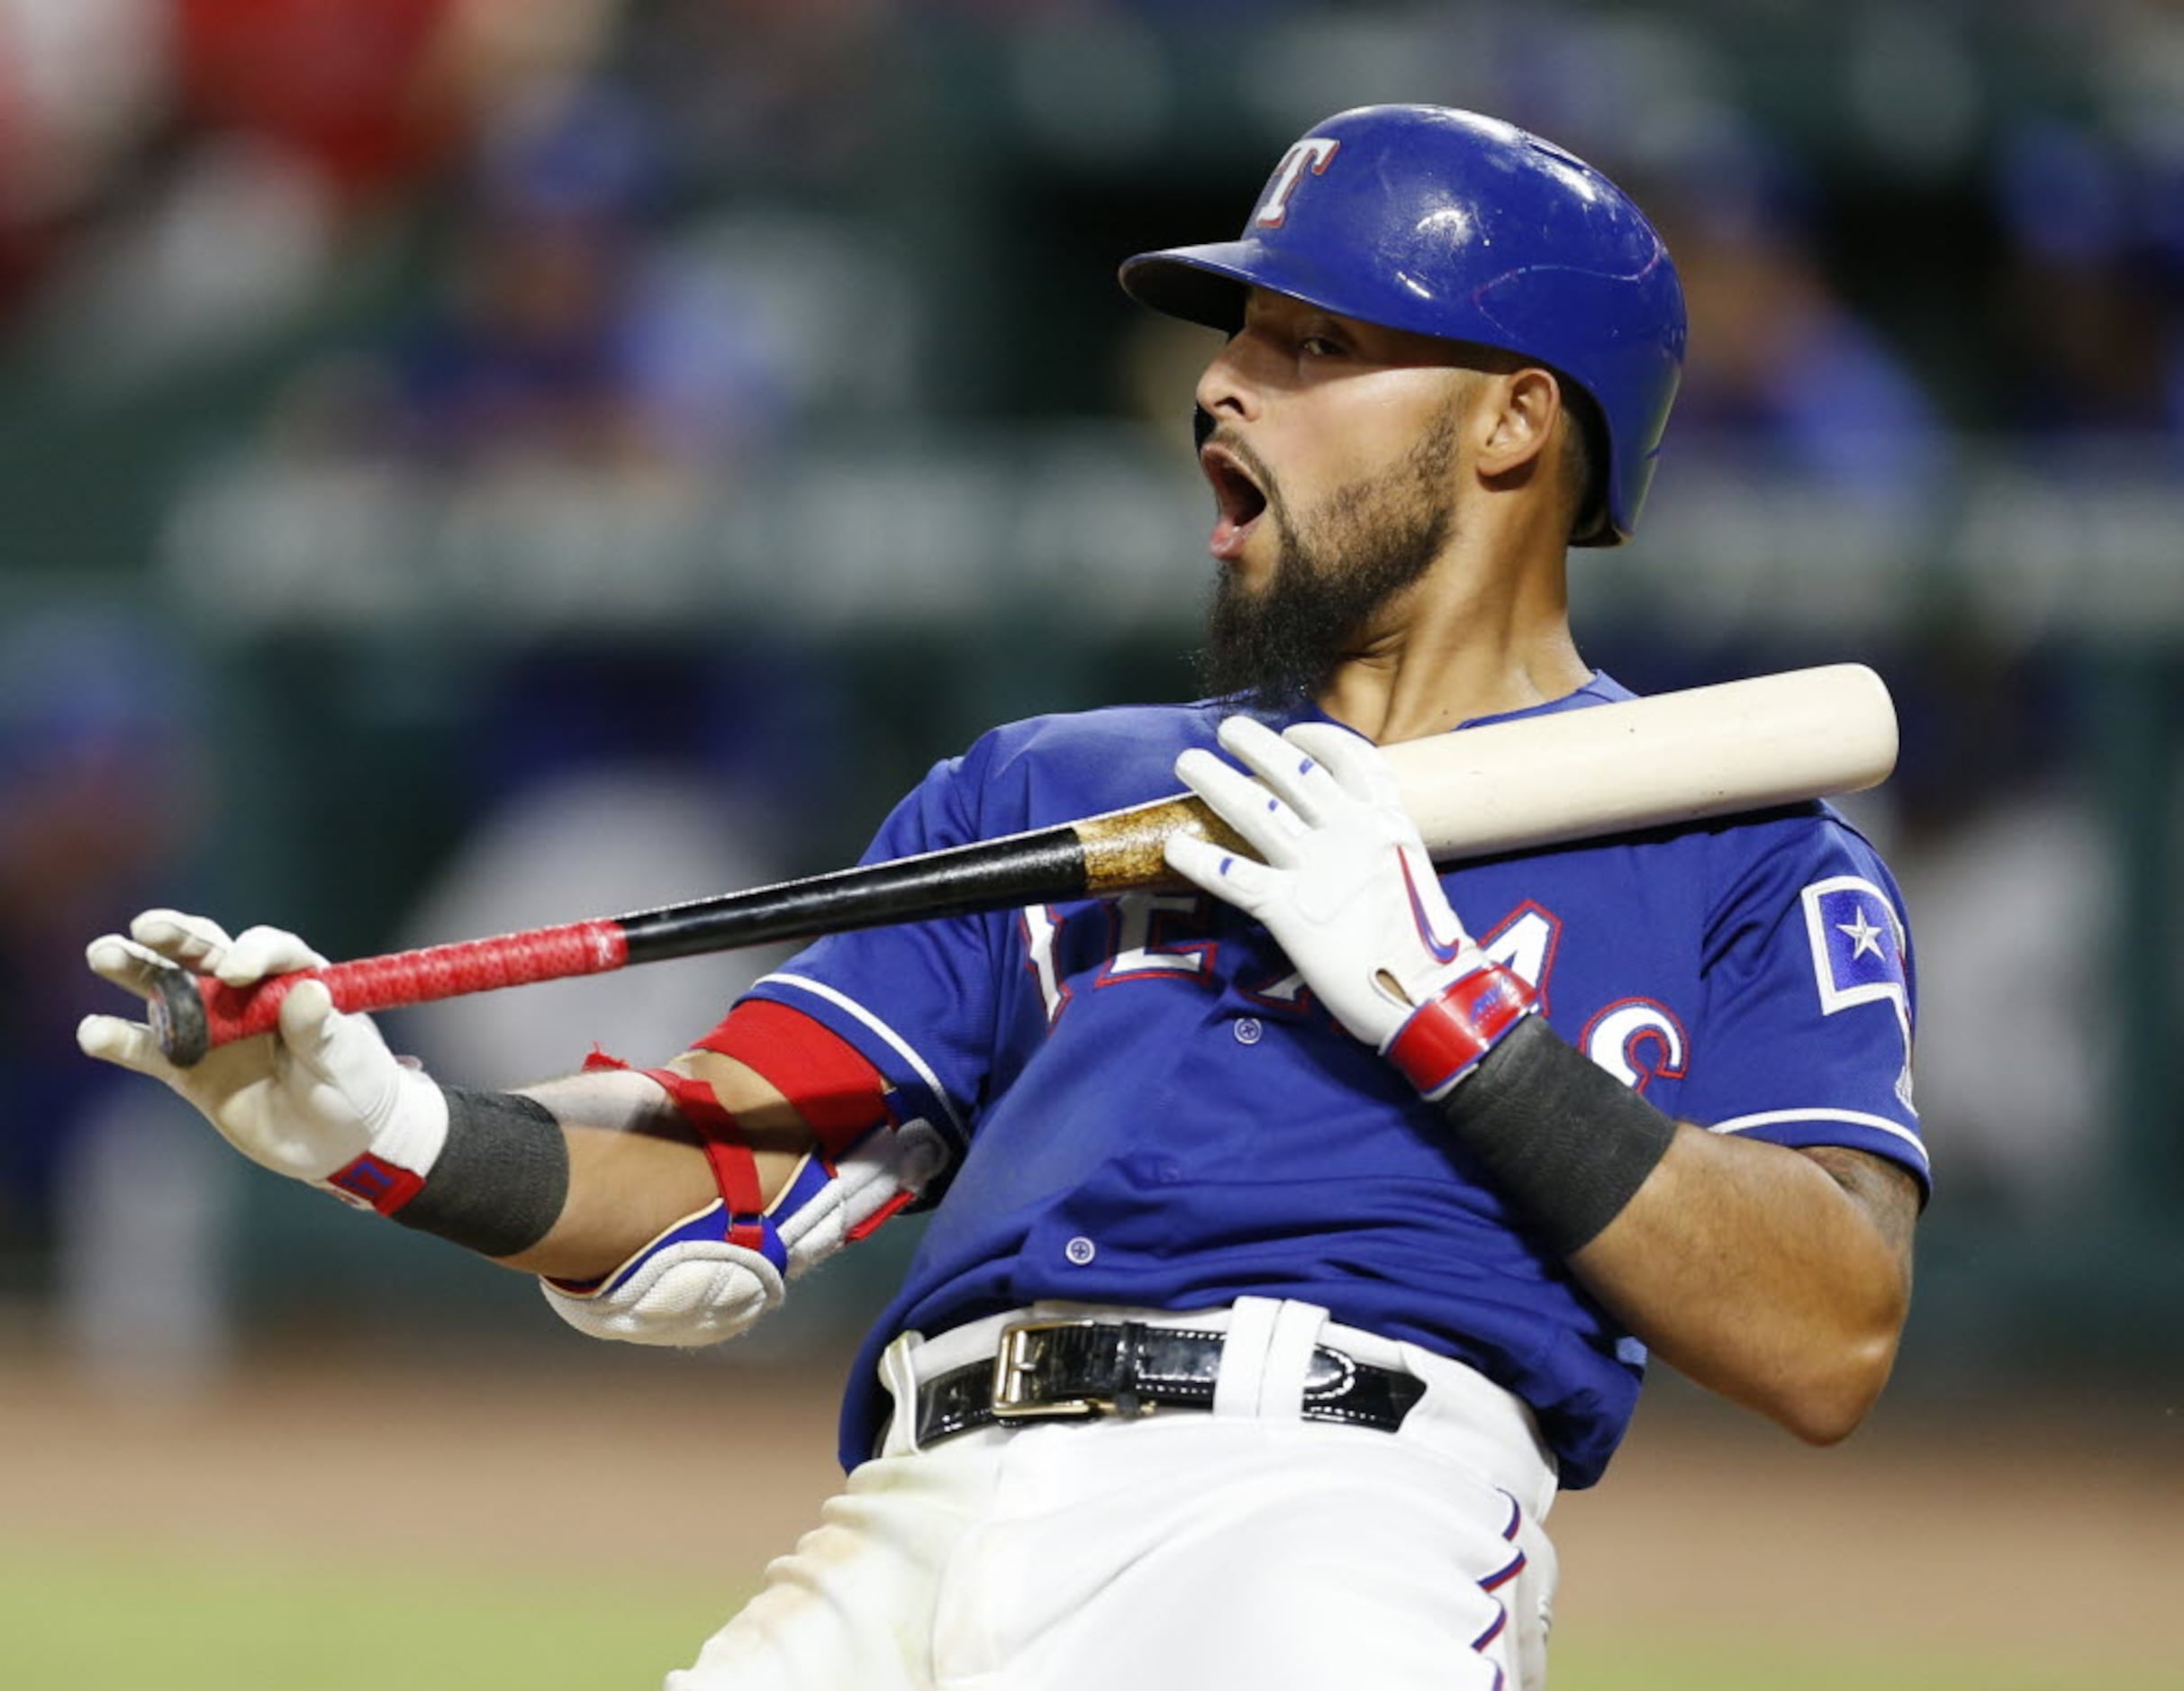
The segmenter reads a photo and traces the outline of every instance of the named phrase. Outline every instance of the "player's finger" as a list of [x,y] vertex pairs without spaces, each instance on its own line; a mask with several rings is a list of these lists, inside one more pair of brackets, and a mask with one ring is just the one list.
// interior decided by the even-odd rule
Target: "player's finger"
[[1342,795],[1335,782],[1309,751],[1303,753],[1263,724],[1246,715],[1227,717],[1216,731],[1222,746],[1249,768],[1265,786],[1284,801],[1305,825],[1315,826],[1325,820],[1331,805],[1339,804]]
[[367,1016],[341,1014],[335,1008],[331,992],[322,981],[307,978],[287,991],[280,1010],[282,1036],[298,1061],[316,1077],[357,1104],[368,1103],[366,1094],[383,1081],[387,1061],[380,1035]]
[[1170,836],[1164,843],[1164,855],[1171,868],[1198,887],[1250,914],[1256,914],[1266,900],[1275,871],[1199,836],[1179,834]]
[[335,1014],[331,992],[322,981],[306,978],[286,992],[279,1006],[278,1021],[282,1041],[308,1066],[318,1072],[325,1052],[331,1041]]
[[84,1017],[77,1027],[78,1048],[87,1056],[170,1082],[175,1072],[149,1026],[116,1017],[96,1014]]
[[150,997],[159,973],[174,969],[175,965],[149,948],[119,935],[110,934],[98,936],[86,947],[86,961],[94,972],[108,981],[140,997]]
[[1303,824],[1282,800],[1203,748],[1189,748],[1177,756],[1174,773],[1268,862],[1283,866],[1292,861],[1294,843],[1305,833]]
[[236,937],[220,959],[213,972],[223,983],[236,987],[250,986],[266,976],[325,966],[328,961],[292,932],[267,926],[253,926]]
[[211,919],[164,909],[157,909],[140,913],[131,923],[131,937],[170,961],[202,972],[211,972],[231,942],[223,929]]
[[1292,726],[1282,737],[1291,746],[1314,759],[1328,780],[1354,797],[1373,802],[1401,805],[1400,788],[1382,751],[1365,737],[1335,723],[1307,723]]

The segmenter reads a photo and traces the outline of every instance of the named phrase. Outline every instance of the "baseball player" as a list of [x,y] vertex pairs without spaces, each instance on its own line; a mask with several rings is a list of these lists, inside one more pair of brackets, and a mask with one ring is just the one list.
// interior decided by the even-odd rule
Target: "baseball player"
[[[1578,656],[1565,619],[1565,547],[1621,542],[1637,520],[1682,361],[1684,307],[1671,258],[1632,202],[1579,158],[1501,122],[1441,108],[1386,105],[1333,116],[1282,154],[1237,240],[1136,257],[1121,282],[1143,303],[1229,331],[1197,387],[1201,463],[1214,492],[1213,700],[1016,722],[937,766],[881,827],[875,860],[1020,831],[1194,788],[1256,854],[1178,839],[1169,861],[1194,888],[849,933],[812,945],[671,1063],[642,1072],[598,1056],[575,1076],[505,1092],[444,1085],[391,1056],[373,1026],[307,982],[287,995],[278,1030],[173,1070],[135,1022],[87,1019],[85,1050],[165,1080],[254,1159],[539,1277],[552,1307],[589,1334],[681,1347],[730,1337],[782,1302],[787,1280],[918,1202],[931,1225],[855,1371],[841,1421],[846,1489],[672,1688],[1014,1691],[1541,1686],[1554,1557],[1542,1526],[1557,1490],[1596,1482],[1625,1430],[1649,1352],[1814,1442],[1844,1437],[1876,1398],[1898,1343],[1926,1170],[1909,1087],[1913,989],[1899,895],[1871,846],[1818,803],[1434,870],[1374,746],[1628,696]],[[90,947],[92,967],[127,988],[168,961],[240,984],[319,961],[295,936],[155,910]]]

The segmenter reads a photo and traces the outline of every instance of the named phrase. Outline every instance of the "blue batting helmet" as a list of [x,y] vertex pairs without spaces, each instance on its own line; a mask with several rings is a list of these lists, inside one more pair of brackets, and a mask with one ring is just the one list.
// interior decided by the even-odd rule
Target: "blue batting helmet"
[[1687,323],[1681,285],[1664,244],[1637,206],[1606,176],[1564,150],[1500,120],[1430,105],[1378,105],[1342,113],[1321,122],[1282,155],[1239,240],[1139,254],[1121,266],[1121,285],[1137,300],[1164,312],[1232,331],[1241,324],[1245,289],[1258,285],[1364,322],[1510,351],[1555,370],[1588,394],[1599,412],[1599,508],[1581,517],[1573,544],[1615,545],[1629,538],[1650,483],[1683,361]]

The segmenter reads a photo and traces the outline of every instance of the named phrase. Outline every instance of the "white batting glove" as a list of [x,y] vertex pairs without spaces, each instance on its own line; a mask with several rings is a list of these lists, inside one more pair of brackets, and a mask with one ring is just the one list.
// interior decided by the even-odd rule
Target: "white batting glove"
[[1188,749],[1176,760],[1175,773],[1265,859],[1256,863],[1201,838],[1179,835],[1167,840],[1166,859],[1176,873],[1263,922],[1335,1018],[1352,1035],[1386,1055],[1429,1097],[1446,1092],[1535,1005],[1524,983],[1488,961],[1453,911],[1387,762],[1369,741],[1334,724],[1302,724],[1280,736],[1249,717],[1233,716],[1219,724],[1219,744],[1264,783],[1255,784],[1206,750]]
[[[277,1031],[217,1047],[194,1067],[179,1068],[164,1057],[149,1025],[104,1014],[86,1017],[78,1026],[78,1045],[88,1055],[158,1079],[194,1106],[243,1154],[277,1173],[326,1187],[347,1199],[390,1212],[413,1194],[439,1155],[449,1128],[446,1096],[421,1071],[394,1058],[368,1017],[336,1011],[323,984],[307,980],[290,990],[281,1004]],[[208,918],[153,909],[134,918],[129,937],[107,934],[90,943],[86,957],[95,973],[141,998],[150,998],[157,972],[174,965],[211,975],[231,987],[248,987],[265,976],[323,966],[326,960],[290,932],[257,926],[233,939]]]

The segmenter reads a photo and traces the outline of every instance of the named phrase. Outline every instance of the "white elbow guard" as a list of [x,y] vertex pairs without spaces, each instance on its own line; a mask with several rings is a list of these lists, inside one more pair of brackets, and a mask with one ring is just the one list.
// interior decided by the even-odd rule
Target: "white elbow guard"
[[946,1166],[947,1144],[929,1124],[919,1118],[898,1127],[876,1126],[833,1163],[818,1152],[808,1154],[763,1215],[735,1215],[720,1200],[673,1225],[602,1280],[589,1283],[540,1281],[549,1305],[570,1325],[591,1336],[644,1344],[696,1347],[733,1338],[782,1302],[787,1280],[873,1231],[912,1201]]
[[718,1200],[668,1228],[603,1280],[589,1284],[541,1280],[541,1289],[555,1312],[586,1335],[636,1343],[693,1347],[721,1342],[744,1330],[781,1301],[784,1290],[781,1270],[761,1252],[730,1242],[735,1229],[724,1203]]

